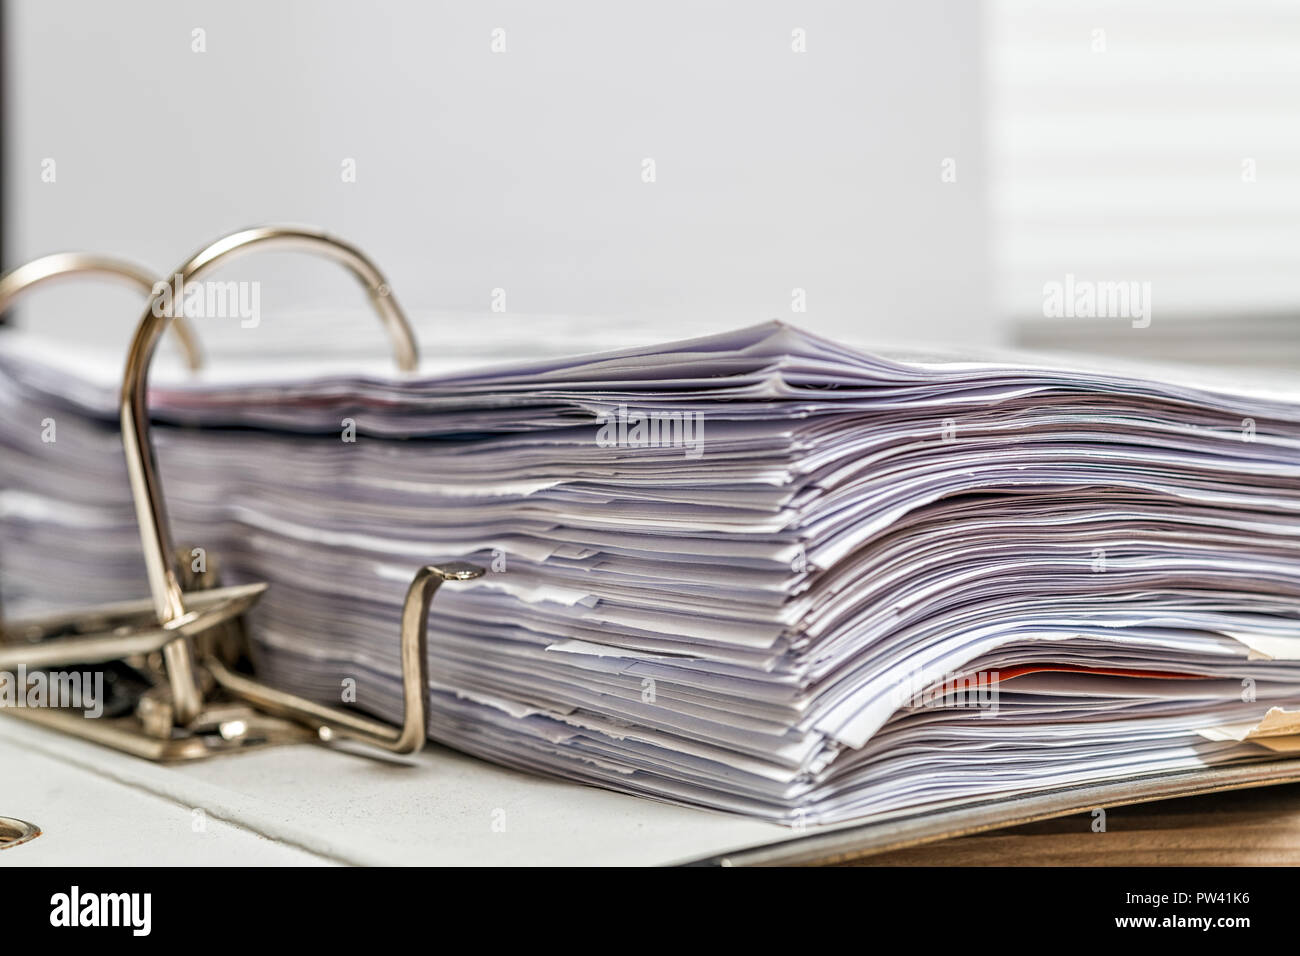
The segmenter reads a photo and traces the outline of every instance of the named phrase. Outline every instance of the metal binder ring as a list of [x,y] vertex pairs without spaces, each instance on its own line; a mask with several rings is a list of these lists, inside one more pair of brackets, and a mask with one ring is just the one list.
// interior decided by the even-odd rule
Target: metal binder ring
[[[323,738],[335,733],[399,752],[408,752],[422,744],[425,733],[425,699],[427,692],[427,612],[434,593],[444,580],[467,580],[483,573],[469,564],[422,567],[407,592],[401,636],[405,712],[403,726],[399,728],[276,690],[233,671],[215,657],[204,663],[223,689],[262,708],[295,718],[319,729]],[[150,432],[147,398],[149,364],[170,316],[157,314],[153,300],[143,316],[128,353],[121,397],[121,431],[155,610],[161,626],[183,618],[187,609],[172,557],[174,550]],[[357,249],[320,231],[299,227],[261,227],[235,233],[207,247],[175,271],[181,282],[193,281],[221,262],[263,245],[322,253],[347,268],[365,287],[391,338],[399,370],[413,371],[417,364],[417,348],[408,323],[378,268]],[[177,719],[182,724],[190,708],[181,709],[182,699],[192,701],[197,714],[199,697],[188,644],[180,638],[165,648]]]
[[[4,311],[21,295],[49,281],[72,275],[96,275],[125,280],[141,288],[149,295],[153,295],[156,283],[145,270],[127,261],[89,253],[70,252],[52,254],[32,260],[17,267],[0,278],[0,311]],[[196,371],[202,368],[203,362],[201,350],[188,322],[178,321],[174,326],[174,333],[190,369]]]
[[0,817],[0,850],[8,849],[29,842],[41,835],[41,829],[35,825],[25,821],[9,817]]

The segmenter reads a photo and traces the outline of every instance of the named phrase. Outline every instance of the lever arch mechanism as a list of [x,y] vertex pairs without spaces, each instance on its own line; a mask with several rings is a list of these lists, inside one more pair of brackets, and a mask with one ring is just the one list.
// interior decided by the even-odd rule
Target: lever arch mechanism
[[[163,292],[145,278],[152,295],[127,353],[120,404],[121,434],[150,587],[151,598],[8,625],[0,642],[0,667],[46,668],[76,663],[128,665],[146,688],[135,697],[130,712],[120,717],[88,718],[50,708],[16,709],[11,712],[153,760],[182,760],[272,744],[344,737],[397,753],[412,752],[425,740],[428,685],[427,618],[432,600],[441,583],[480,577],[483,569],[464,563],[424,566],[416,571],[404,601],[400,630],[404,718],[400,727],[281,691],[238,669],[244,638],[241,616],[267,589],[263,583],[219,587],[214,572],[196,577],[177,561],[151,437],[147,401],[149,367],[159,342],[174,317],[162,302]],[[195,281],[220,264],[264,246],[318,253],[345,267],[362,283],[390,339],[399,370],[413,371],[419,359],[411,328],[378,268],[357,249],[320,231],[299,227],[260,227],[233,234],[210,245],[174,271],[182,283]],[[39,260],[6,277],[12,294],[51,275],[51,263],[36,269]]]

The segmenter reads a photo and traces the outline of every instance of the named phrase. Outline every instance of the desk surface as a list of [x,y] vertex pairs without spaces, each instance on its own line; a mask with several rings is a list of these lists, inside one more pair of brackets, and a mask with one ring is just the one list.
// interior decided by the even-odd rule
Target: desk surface
[[1300,783],[1214,794],[1108,809],[1105,832],[1094,832],[1092,814],[1082,814],[880,854],[849,865],[880,866],[977,866],[981,865],[1170,866],[1300,865]]

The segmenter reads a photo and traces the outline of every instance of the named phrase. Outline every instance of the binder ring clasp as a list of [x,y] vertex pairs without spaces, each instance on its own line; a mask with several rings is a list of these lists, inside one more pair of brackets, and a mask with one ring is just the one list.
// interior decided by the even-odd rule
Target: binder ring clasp
[[[75,275],[96,275],[123,280],[140,288],[148,295],[153,295],[157,284],[147,271],[126,260],[90,253],[66,252],[48,255],[26,262],[0,277],[0,311],[7,310],[16,298],[49,281]],[[203,367],[202,351],[188,323],[182,319],[174,324],[173,331],[189,368],[194,372]]]
[[[322,739],[337,734],[397,752],[410,752],[423,744],[428,686],[427,615],[433,595],[443,581],[474,579],[484,572],[473,565],[459,563],[420,568],[408,590],[402,616],[401,643],[402,676],[405,711],[401,728],[286,693],[230,669],[215,656],[203,661],[209,672],[227,692],[265,710],[293,718],[317,729]],[[162,627],[184,619],[187,612],[181,585],[173,561],[174,549],[151,436],[147,406],[148,372],[154,352],[171,316],[154,308],[162,293],[155,293],[142,318],[128,352],[120,403],[121,431],[155,612]],[[319,253],[346,267],[363,285],[390,338],[399,370],[414,371],[419,356],[411,328],[379,269],[356,248],[321,231],[307,228],[266,226],[238,232],[209,245],[175,271],[181,282],[193,281],[217,265],[257,247],[270,246]],[[202,701],[187,640],[179,637],[164,648],[177,723],[185,723],[197,716]]]

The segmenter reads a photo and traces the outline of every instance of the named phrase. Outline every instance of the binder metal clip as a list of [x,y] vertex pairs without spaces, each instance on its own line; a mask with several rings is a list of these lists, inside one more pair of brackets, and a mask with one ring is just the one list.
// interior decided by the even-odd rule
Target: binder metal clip
[[[151,598],[9,625],[0,644],[0,667],[48,668],[70,664],[126,664],[141,678],[142,690],[125,716],[92,718],[52,708],[0,709],[153,760],[183,760],[283,743],[347,738],[400,754],[419,749],[425,738],[428,685],[427,620],[431,601],[442,582],[470,580],[483,574],[482,568],[463,563],[423,566],[415,572],[404,601],[400,632],[404,718],[400,727],[294,695],[262,683],[239,667],[244,637],[241,618],[268,587],[262,583],[220,588],[212,575],[196,576],[177,562],[151,436],[147,402],[148,372],[154,353],[176,310],[158,307],[163,292],[146,279],[152,295],[127,354],[120,404],[121,434],[150,587]],[[218,265],[257,248],[270,247],[318,253],[343,266],[363,284],[390,337],[399,370],[413,371],[419,358],[411,328],[378,268],[354,247],[317,230],[299,227],[259,227],[230,235],[205,248],[174,272],[182,283],[195,281]],[[29,264],[28,281],[10,283],[17,290],[45,273]]]

